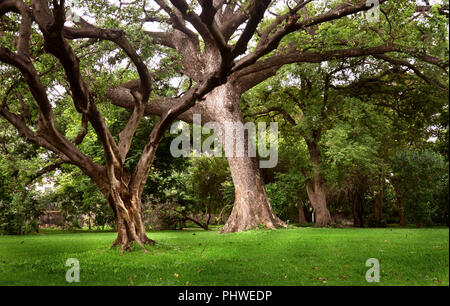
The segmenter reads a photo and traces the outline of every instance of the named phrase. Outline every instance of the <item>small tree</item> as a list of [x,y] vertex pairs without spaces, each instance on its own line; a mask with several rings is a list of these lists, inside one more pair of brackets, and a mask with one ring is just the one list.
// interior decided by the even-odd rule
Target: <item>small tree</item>
[[217,214],[223,209],[226,204],[223,194],[223,183],[225,183],[230,174],[226,159],[218,158],[201,157],[192,159],[192,164],[188,171],[189,172],[188,181],[192,201],[186,205],[183,213],[186,217],[188,213],[195,214],[199,213],[203,216],[202,220],[192,220],[207,231],[213,214]]

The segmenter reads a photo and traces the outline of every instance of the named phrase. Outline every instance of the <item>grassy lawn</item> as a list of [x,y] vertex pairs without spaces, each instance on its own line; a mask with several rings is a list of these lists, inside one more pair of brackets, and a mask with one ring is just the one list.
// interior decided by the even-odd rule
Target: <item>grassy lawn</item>
[[374,285],[365,281],[366,259],[377,258],[381,264],[381,282],[376,285],[449,285],[449,229],[328,229],[294,228],[274,231],[259,230],[228,235],[223,235],[213,231],[209,232],[189,230],[148,233],[150,237],[158,242],[157,246],[149,248],[149,255],[139,250],[132,253],[120,254],[118,250],[108,250],[116,234],[107,232],[77,233],[48,232],[41,234],[21,237],[15,236],[0,236],[0,285],[67,285],[65,275],[68,268],[64,265],[68,258],[77,258],[80,263],[81,285],[270,285]]

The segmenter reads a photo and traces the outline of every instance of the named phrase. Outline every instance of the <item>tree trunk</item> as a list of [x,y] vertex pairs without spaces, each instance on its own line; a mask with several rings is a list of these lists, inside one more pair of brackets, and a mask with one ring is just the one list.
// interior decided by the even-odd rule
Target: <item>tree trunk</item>
[[403,199],[403,192],[399,189],[395,183],[393,183],[394,190],[396,194],[397,202],[397,206],[399,217],[399,225],[402,227],[406,227],[407,224],[405,216],[404,206]]
[[113,206],[116,214],[117,229],[118,235],[115,241],[113,242],[112,247],[120,245],[120,251],[129,251],[133,243],[137,243],[139,245],[145,250],[144,244],[154,245],[156,243],[147,237],[142,212],[140,199],[134,195],[129,199],[123,196],[119,196],[117,193],[109,197],[110,206]]
[[397,196],[397,201],[399,217],[400,218],[399,225],[402,227],[406,227],[407,224],[405,216],[404,209],[403,201],[402,197]]
[[307,184],[307,191],[309,199],[314,210],[315,220],[315,227],[326,227],[330,225],[332,220],[331,221],[331,216],[327,207],[326,200],[326,193],[323,184],[319,183],[313,185],[310,181]]
[[298,212],[299,224],[306,224],[307,222],[305,214],[303,205],[303,201],[300,200],[298,203]]
[[[243,157],[227,152],[228,160],[235,189],[235,203],[231,214],[223,228],[222,232],[227,233],[238,232],[252,229],[261,226],[265,228],[272,229],[280,227],[286,227],[286,224],[275,215],[267,195],[257,159],[254,157],[249,157],[248,133],[245,133]],[[244,120],[240,108],[240,102],[241,94],[238,89],[228,84],[217,88],[207,97],[206,106],[208,115],[217,122],[221,130],[224,132],[229,123],[237,123],[244,124]],[[221,139],[223,145],[225,141],[226,134],[222,132]]]
[[311,179],[305,171],[304,174],[305,178],[307,178],[307,182],[306,186],[309,199],[314,210],[315,218],[315,227],[326,227],[330,225],[332,221],[330,213],[327,207],[326,196],[326,192],[323,180],[321,176],[319,171],[320,159],[320,153],[319,148],[317,142],[311,142],[307,141],[308,148],[310,153],[310,157],[313,165],[313,174]]
[[382,172],[379,177],[379,190],[376,196],[374,203],[374,216],[375,226],[380,226],[382,221],[382,215],[384,196],[384,178]]
[[207,219],[205,223],[205,230],[207,231],[209,230],[209,226],[211,219],[211,214],[212,213],[208,212],[207,217]]
[[262,179],[260,171],[257,165],[257,159],[245,157],[243,158],[228,158],[235,188],[235,203],[231,214],[222,230],[224,233],[239,232],[262,226],[269,229],[274,229],[278,227],[286,227],[285,223],[278,218],[274,213],[266,192],[264,183]]
[[363,219],[362,202],[361,196],[359,195],[357,191],[356,192],[352,194],[350,191],[348,197],[349,201],[351,204],[352,208],[352,212],[354,220],[354,227],[364,227]]

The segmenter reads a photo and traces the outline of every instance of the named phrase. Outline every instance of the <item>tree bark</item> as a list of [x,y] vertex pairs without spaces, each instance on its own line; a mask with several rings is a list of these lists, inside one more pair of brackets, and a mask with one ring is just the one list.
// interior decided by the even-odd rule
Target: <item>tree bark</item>
[[403,197],[397,194],[397,205],[399,217],[399,225],[402,227],[406,227],[407,224],[405,215],[403,201]]
[[126,196],[115,194],[117,195],[110,195],[108,199],[110,204],[114,209],[116,215],[117,229],[118,235],[111,247],[120,246],[120,251],[129,251],[133,243],[136,243],[145,249],[144,244],[153,245],[156,243],[147,237],[143,218],[141,202],[139,197],[133,196],[130,198]]
[[[233,154],[228,154],[228,160],[233,181],[235,188],[235,203],[231,214],[222,230],[223,233],[227,233],[238,232],[260,227],[271,229],[288,226],[275,215],[269,200],[262,177],[257,158],[253,157],[249,157],[248,133],[245,133],[243,157],[237,156]],[[225,135],[224,131],[229,123],[237,123],[244,124],[244,121],[240,106],[241,91],[229,83],[215,89],[212,93],[207,96],[207,100],[205,104],[207,114],[217,122],[222,132],[220,136],[222,144],[225,144]]]
[[313,165],[313,174],[311,179],[306,172],[304,172],[305,178],[307,178],[306,188],[309,199],[314,210],[315,218],[315,227],[326,227],[330,225],[332,221],[330,213],[327,207],[326,194],[324,183],[319,171],[320,159],[320,153],[319,148],[317,142],[313,142],[307,141],[308,148],[310,153],[310,157]]
[[322,183],[312,184],[309,181],[307,184],[307,191],[309,199],[314,210],[315,218],[315,227],[326,227],[330,225],[332,220],[331,221],[331,216],[327,207],[326,198],[326,194],[325,189]]
[[383,202],[384,200],[384,177],[382,172],[379,177],[379,189],[374,202],[374,216],[375,226],[380,226],[382,221]]
[[361,197],[358,193],[358,191],[349,191],[348,196],[349,203],[351,204],[353,217],[354,221],[354,227],[364,227],[363,219],[362,206],[362,201]]
[[402,227],[406,227],[407,224],[405,215],[403,199],[403,191],[401,191],[395,182],[396,181],[394,177],[393,187],[396,194],[397,202],[397,208],[399,216],[399,225]]
[[242,158],[228,158],[235,188],[235,203],[231,214],[223,228],[222,232],[227,233],[244,231],[262,226],[269,229],[274,229],[280,227],[286,227],[286,224],[277,217],[274,213],[266,192],[265,187],[260,171],[258,167],[256,158],[251,158],[246,157]]
[[300,200],[298,203],[298,212],[299,224],[306,224],[307,222],[305,214],[303,205],[303,201]]

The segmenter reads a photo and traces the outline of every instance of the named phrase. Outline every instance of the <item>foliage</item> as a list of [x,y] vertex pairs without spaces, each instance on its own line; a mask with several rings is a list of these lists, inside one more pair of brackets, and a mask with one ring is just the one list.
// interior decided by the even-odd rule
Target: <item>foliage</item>
[[49,206],[62,211],[66,224],[67,228],[80,228],[86,225],[91,229],[94,225],[103,229],[106,225],[115,227],[115,219],[112,211],[104,198],[89,178],[81,174],[80,171],[69,166],[63,168],[54,183],[54,188],[46,194],[46,202],[50,204]]
[[215,158],[201,157],[199,158],[194,158],[189,169],[188,184],[192,191],[191,196],[195,205],[192,209],[193,212],[204,212],[208,214],[213,214],[217,213],[227,204],[224,200],[223,193],[223,185],[230,176],[230,172],[226,158]]
[[16,193],[12,196],[11,200],[7,202],[3,200],[0,200],[0,234],[11,235],[23,235],[39,231],[39,217],[42,213],[43,209],[43,205],[39,200],[37,195],[24,189],[21,193]]
[[412,149],[406,149],[398,151],[392,159],[392,164],[393,174],[391,180],[396,190],[397,196],[404,203],[408,219],[418,225],[431,225],[434,219],[444,220],[448,225],[448,192],[444,191],[443,185],[448,184],[448,164],[445,163],[441,155],[431,151]]
[[27,186],[31,175],[39,168],[39,164],[46,161],[38,154],[42,151],[36,149],[36,147],[27,143],[16,137],[15,133],[7,127],[2,126],[3,130],[0,131],[0,234],[22,235],[38,231],[39,227],[39,218],[44,207],[41,195],[35,188],[35,186]]

